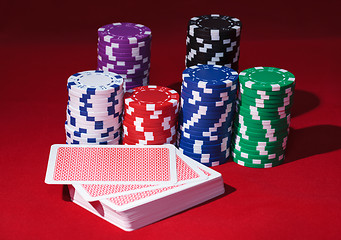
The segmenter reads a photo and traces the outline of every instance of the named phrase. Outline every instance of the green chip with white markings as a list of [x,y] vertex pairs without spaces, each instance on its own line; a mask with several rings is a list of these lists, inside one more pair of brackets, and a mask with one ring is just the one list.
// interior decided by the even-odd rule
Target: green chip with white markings
[[233,161],[242,166],[254,168],[269,168],[274,167],[280,165],[283,161],[284,160],[276,161],[272,161],[268,163],[265,163],[260,160],[256,160],[249,162],[251,161],[245,161],[244,159],[237,156],[232,156]]
[[278,68],[270,67],[253,67],[255,68],[250,68],[243,71],[239,74],[239,81],[242,86],[248,88],[258,90],[272,91],[274,92],[278,91],[282,91],[293,86],[295,83],[295,76],[287,70]]

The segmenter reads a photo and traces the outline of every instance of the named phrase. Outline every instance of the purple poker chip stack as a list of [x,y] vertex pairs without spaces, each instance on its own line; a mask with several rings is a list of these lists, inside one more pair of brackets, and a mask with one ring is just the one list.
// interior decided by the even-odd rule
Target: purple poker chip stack
[[97,69],[100,70],[113,72],[122,76],[124,80],[124,88],[127,90],[140,86],[148,85],[149,81],[150,60],[151,52],[151,30],[147,27],[141,24],[129,23],[113,23],[100,27],[98,30],[98,60],[97,58],[98,64]]

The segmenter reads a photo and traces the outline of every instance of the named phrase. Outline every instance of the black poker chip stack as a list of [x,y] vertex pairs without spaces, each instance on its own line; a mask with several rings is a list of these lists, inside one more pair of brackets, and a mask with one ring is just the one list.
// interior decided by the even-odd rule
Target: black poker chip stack
[[185,61],[186,67],[190,67],[194,65],[202,64],[211,65],[220,65],[228,67],[238,71],[238,65],[240,49],[241,21],[237,18],[215,14],[205,15],[191,18],[188,24],[186,43],[186,57]]

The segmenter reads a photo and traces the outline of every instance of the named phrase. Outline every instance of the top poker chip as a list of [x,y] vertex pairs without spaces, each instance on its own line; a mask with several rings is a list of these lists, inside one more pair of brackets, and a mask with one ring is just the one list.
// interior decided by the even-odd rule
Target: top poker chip
[[82,94],[109,94],[121,90],[123,86],[123,79],[120,75],[110,72],[105,72],[97,70],[87,71],[76,73],[69,77],[67,84],[69,91],[73,91]]
[[230,87],[237,84],[238,77],[238,73],[232,69],[227,67],[216,65],[197,65],[188,68],[184,70],[182,76],[184,82],[196,84],[201,87],[208,88],[223,88]]
[[143,41],[151,37],[151,29],[141,24],[129,23],[113,23],[100,27],[98,30],[98,36],[106,42],[109,43],[118,43],[135,44],[139,42]]
[[134,88],[131,92],[127,92],[125,96],[125,104],[131,107],[148,111],[152,111],[159,110],[167,108],[177,108],[179,105],[179,95],[176,91],[166,87],[157,86],[153,85],[143,86]]
[[191,18],[188,25],[188,30],[191,32],[200,34],[219,35],[227,35],[230,33],[235,33],[238,38],[240,32],[241,26],[241,21],[237,18],[216,14],[212,14],[210,15],[205,15]]
[[295,84],[295,76],[287,70],[271,67],[253,67],[255,68],[250,68],[243,71],[239,74],[239,80],[241,85],[247,88],[251,89],[269,91],[280,91],[285,89],[290,88]]

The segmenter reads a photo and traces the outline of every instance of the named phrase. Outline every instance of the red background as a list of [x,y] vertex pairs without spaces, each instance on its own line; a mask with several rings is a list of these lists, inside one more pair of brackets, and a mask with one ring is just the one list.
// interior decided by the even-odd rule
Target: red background
[[[341,171],[340,76],[340,26],[338,1],[249,1],[146,1],[24,1],[6,0],[1,3],[0,25],[1,77],[0,111],[1,143],[0,239],[218,239],[340,239],[341,215],[340,175]],[[150,83],[178,89],[184,67],[185,43],[187,21],[191,16],[216,13],[238,17],[243,23],[240,63],[240,70],[256,66],[273,66],[287,69],[295,74],[297,80],[291,132],[285,163],[272,169],[252,169],[240,166],[232,162],[213,168],[223,174],[227,194],[206,203],[133,232],[125,232],[68,201],[61,185],[45,185],[44,180],[50,145],[65,142],[64,125],[67,98],[66,81],[69,75],[77,72],[96,68],[96,52],[97,28],[109,23],[122,21],[140,23],[150,27],[153,35]]]

